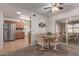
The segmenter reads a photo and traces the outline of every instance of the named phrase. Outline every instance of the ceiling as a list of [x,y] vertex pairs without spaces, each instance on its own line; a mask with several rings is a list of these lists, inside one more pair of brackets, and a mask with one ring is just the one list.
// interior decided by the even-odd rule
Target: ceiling
[[69,18],[58,20],[56,21],[59,23],[66,23],[66,20],[68,20],[68,23],[79,23],[79,15],[75,16]]
[[[59,12],[55,14],[50,12],[50,9],[44,10],[45,7],[50,6],[51,6],[50,3],[0,3],[0,10],[2,10],[4,14],[5,17],[8,17],[17,18],[18,14],[17,16],[16,11],[19,10],[27,10],[38,13],[45,16],[51,16],[61,13],[67,12],[79,7],[79,4],[77,3],[64,3],[63,5],[64,9],[59,11]],[[23,12],[25,13],[26,11]]]

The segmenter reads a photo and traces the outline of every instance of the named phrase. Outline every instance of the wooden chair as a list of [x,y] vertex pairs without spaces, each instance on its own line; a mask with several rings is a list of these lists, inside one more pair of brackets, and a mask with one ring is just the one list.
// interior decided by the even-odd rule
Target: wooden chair
[[49,43],[55,48],[53,49],[57,50],[57,46],[61,43],[59,42],[60,34],[57,34],[55,39],[51,42]]
[[44,38],[45,33],[44,35],[44,33],[40,33],[38,36],[39,40],[38,38],[37,43],[41,46],[41,50],[45,50],[44,48],[45,44],[46,46],[47,44],[48,43],[43,40],[48,38]]

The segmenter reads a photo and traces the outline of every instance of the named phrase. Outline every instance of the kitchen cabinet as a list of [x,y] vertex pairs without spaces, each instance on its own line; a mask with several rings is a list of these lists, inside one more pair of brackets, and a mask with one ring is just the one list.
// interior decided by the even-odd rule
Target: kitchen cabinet
[[16,22],[16,39],[24,39],[25,37],[25,32],[23,31],[24,27],[24,24],[21,20],[20,22]]
[[23,32],[16,32],[16,39],[24,39],[25,37],[25,33]]
[[24,27],[24,23],[20,21],[21,22],[16,22],[16,29],[23,29]]

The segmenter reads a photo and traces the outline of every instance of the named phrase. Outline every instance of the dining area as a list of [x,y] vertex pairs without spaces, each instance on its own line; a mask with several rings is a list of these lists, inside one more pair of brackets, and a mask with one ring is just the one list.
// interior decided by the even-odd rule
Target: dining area
[[62,44],[61,40],[62,38],[62,34],[61,33],[57,33],[53,34],[50,32],[46,32],[48,33],[43,34],[45,33],[41,33],[38,35],[40,39],[37,40],[37,44],[41,46],[41,49],[39,50],[59,50],[58,47],[58,46]]

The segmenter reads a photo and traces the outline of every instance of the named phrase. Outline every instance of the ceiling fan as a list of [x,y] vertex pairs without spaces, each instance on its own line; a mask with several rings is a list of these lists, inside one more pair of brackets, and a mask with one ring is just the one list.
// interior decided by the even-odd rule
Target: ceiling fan
[[51,3],[51,7],[46,7],[43,9],[50,9],[51,11],[49,12],[54,12],[59,10],[63,10],[65,8],[61,5],[64,3]]

